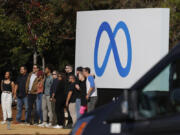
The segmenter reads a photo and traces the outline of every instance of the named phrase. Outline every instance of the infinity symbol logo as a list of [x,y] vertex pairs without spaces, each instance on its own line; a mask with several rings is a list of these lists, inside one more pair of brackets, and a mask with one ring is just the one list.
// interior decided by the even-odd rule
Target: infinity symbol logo
[[[104,22],[101,24],[97,33],[95,45],[94,52],[94,65],[95,71],[97,75],[98,76],[102,76],[105,70],[110,54],[111,50],[113,51],[114,58],[116,66],[117,69],[120,76],[125,77],[129,74],[131,66],[132,59],[132,55],[131,40],[130,35],[128,29],[126,25],[123,21],[120,21],[116,26],[114,32],[112,32],[110,25],[106,22]],[[125,68],[123,68],[121,63],[120,60],[115,39],[117,33],[121,28],[124,32],[126,37],[127,45],[128,55],[127,60],[127,64]],[[99,44],[101,36],[101,35],[103,31],[106,31],[109,37],[110,41],[105,57],[105,58],[101,67],[98,66],[98,52]]]

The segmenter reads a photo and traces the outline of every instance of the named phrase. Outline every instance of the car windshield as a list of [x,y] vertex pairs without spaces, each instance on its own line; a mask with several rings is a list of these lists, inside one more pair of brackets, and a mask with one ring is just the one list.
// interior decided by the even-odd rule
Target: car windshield
[[139,92],[138,99],[138,107],[139,113],[142,117],[147,118],[153,118],[158,116],[168,115],[176,113],[180,111],[180,59],[177,60],[167,65],[147,86],[146,85],[140,94]]

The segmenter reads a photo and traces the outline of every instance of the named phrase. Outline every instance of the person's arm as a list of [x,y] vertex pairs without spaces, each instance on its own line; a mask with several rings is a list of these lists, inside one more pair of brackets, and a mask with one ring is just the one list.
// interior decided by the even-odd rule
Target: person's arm
[[50,86],[51,84],[49,95],[50,93],[50,99],[52,102],[52,93],[54,85],[54,81],[56,81],[52,79],[54,78],[51,78],[50,82]]
[[72,95],[72,91],[69,91],[68,94],[66,101],[66,107],[68,107],[69,102]]
[[52,93],[52,97],[54,92],[54,97],[57,90],[58,84],[59,86],[59,82],[60,81],[56,80],[55,83]]
[[15,92],[15,86],[14,82],[11,82],[12,92],[13,96]]
[[77,85],[76,83],[75,88],[80,91],[80,87],[78,83]]
[[26,81],[26,93],[28,94],[29,87],[30,79],[31,74],[29,74]]
[[58,86],[58,81],[56,80],[54,84],[54,86],[52,90],[51,97],[53,102],[56,102],[55,96],[56,90]]
[[1,91],[3,91],[3,79],[1,82]]
[[15,84],[14,89],[14,93],[13,97],[16,98],[17,88],[18,90],[18,86],[19,85]]
[[91,94],[94,89],[94,88],[91,87],[88,91],[87,95],[86,96],[87,101],[88,100]]
[[52,95],[54,87],[54,80],[53,82],[50,89],[50,98],[52,101]]
[[90,84],[90,87],[86,96],[87,101],[88,100],[91,94],[95,87],[94,78],[91,76],[87,78]]
[[56,97],[55,96],[55,92],[57,91],[54,90],[54,86],[51,90],[52,90],[51,95],[52,98]]

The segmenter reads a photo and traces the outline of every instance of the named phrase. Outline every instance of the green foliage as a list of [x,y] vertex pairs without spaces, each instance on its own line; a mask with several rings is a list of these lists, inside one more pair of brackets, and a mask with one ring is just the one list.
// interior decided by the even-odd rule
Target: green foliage
[[1,49],[0,58],[1,56],[0,63],[0,67],[1,71],[8,70],[14,70],[18,68],[21,64],[26,64],[28,59],[31,54],[31,53],[21,51],[23,50],[22,47],[26,46],[28,43],[28,37],[26,33],[26,31],[24,31],[24,26],[22,25],[18,22],[11,19],[7,16],[5,14],[5,10],[1,8],[0,11],[0,51]]
[[166,7],[170,8],[170,48],[171,48],[175,45],[180,41],[180,24],[179,26],[180,22],[180,0],[166,0],[166,1],[162,3],[162,7],[166,8]]
[[[32,62],[32,57],[34,49],[37,49],[39,56],[44,56],[47,63],[53,64],[56,69],[62,70],[66,63],[74,64],[75,49],[76,15],[77,11],[91,10],[114,9],[139,8],[147,8],[162,7],[171,9],[170,34],[170,48],[177,43],[180,39],[180,0],[25,0],[0,0],[0,51],[1,49],[0,58],[0,71],[3,72],[7,68],[12,69],[17,72],[20,65],[27,65],[31,70]],[[41,65],[41,60],[37,62]]]

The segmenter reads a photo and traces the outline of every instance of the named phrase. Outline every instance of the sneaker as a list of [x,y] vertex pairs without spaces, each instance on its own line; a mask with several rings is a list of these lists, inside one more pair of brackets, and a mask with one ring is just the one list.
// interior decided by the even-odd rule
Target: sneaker
[[45,127],[50,128],[48,127],[52,127],[52,123],[48,123],[50,124],[46,124]]
[[32,125],[37,126],[38,126],[38,123],[35,123]]
[[42,124],[44,122],[40,120],[39,123],[40,124]]
[[1,123],[2,125],[7,123],[5,122],[7,121],[2,121]]
[[46,127],[47,123],[46,122],[42,122],[44,123],[37,125],[40,127]]
[[55,125],[57,126],[53,126],[53,128],[58,129],[62,129],[64,127],[61,125]]

